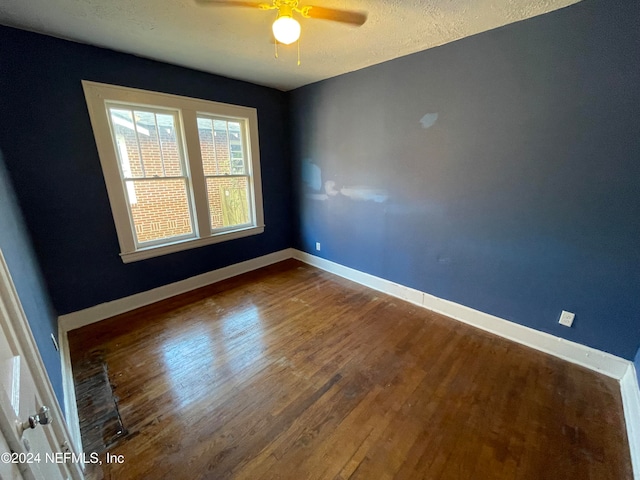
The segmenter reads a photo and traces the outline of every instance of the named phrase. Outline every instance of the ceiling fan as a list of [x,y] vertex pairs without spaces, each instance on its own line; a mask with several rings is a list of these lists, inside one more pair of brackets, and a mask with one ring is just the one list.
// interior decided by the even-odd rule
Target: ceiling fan
[[335,21],[361,27],[367,19],[367,13],[328,8],[309,5],[299,6],[299,0],[272,0],[271,3],[246,1],[222,0],[196,0],[198,4],[214,6],[232,6],[258,8],[264,10],[277,10],[277,17],[272,26],[272,30],[275,38],[280,43],[288,45],[299,39],[301,30],[300,24],[294,17],[294,12],[305,18]]

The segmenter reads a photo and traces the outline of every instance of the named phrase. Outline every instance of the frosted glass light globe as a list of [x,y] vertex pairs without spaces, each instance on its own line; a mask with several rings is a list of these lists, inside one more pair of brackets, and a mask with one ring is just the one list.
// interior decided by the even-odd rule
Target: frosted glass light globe
[[299,22],[289,16],[279,16],[272,26],[273,33],[278,42],[288,45],[298,40],[301,30]]

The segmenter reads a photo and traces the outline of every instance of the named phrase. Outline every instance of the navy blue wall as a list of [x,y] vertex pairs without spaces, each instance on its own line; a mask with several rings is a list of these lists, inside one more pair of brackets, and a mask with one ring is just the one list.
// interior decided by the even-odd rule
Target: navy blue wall
[[57,318],[53,308],[24,224],[23,218],[16,200],[14,191],[6,170],[2,154],[0,151],[0,248],[4,256],[17,292],[31,328],[32,332],[59,402],[64,409],[61,370],[61,359],[50,338],[52,332],[57,338]]
[[[3,82],[2,96],[7,99],[2,113],[3,127],[0,131],[0,145],[57,313],[64,314],[143,291],[291,246],[290,167],[285,145],[286,105],[285,94],[275,90],[148,60],[133,56],[0,26],[0,72]],[[81,84],[83,79],[254,107],[258,109],[265,222],[265,234],[124,265],[119,257],[119,246]]]
[[[345,265],[541,330],[633,360],[640,342],[640,72],[640,1],[586,0],[571,7],[292,91],[291,99],[298,240],[297,247]],[[556,324],[562,308],[577,313],[573,329]],[[322,250],[315,253],[316,241],[321,242]]]

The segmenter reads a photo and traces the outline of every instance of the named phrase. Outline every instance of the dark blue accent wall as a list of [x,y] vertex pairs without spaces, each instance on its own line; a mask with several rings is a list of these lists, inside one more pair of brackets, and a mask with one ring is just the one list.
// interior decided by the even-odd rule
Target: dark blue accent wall
[[3,156],[0,150],[0,248],[4,256],[17,292],[56,395],[60,405],[64,406],[61,371],[61,362],[59,354],[55,349],[50,337],[51,332],[57,337],[57,318],[51,304],[50,299],[26,230],[21,212],[16,200],[14,191],[5,167]]
[[[540,330],[633,360],[640,343],[640,27],[640,1],[585,0],[574,6],[295,90],[291,94],[297,247],[347,266]],[[577,313],[572,329],[557,324],[562,308]],[[315,252],[315,242],[321,242],[321,252]]]
[[[57,313],[64,314],[167,284],[222,267],[290,247],[291,243],[290,168],[285,132],[287,123],[286,94],[272,89],[140,58],[134,56],[5,27],[0,27],[0,74],[2,79],[3,127],[0,131],[0,145]],[[254,107],[258,110],[264,209],[266,228],[264,234],[123,265],[119,257],[119,246],[81,84],[82,79]]]

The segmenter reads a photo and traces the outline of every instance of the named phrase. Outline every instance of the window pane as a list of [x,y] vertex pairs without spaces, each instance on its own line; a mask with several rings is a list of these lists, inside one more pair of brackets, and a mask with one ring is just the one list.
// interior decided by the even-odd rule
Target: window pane
[[164,176],[161,152],[156,127],[155,114],[151,112],[140,111],[136,110],[134,115],[136,126],[138,142],[142,157],[144,169],[145,177],[160,177]]
[[137,136],[134,128],[133,111],[129,110],[110,108],[111,121],[117,146],[117,153],[121,168],[124,178],[138,178],[144,176],[139,154]]
[[211,119],[198,117],[197,119],[201,153],[204,172],[205,175],[217,175],[218,173],[215,148],[213,140],[214,137],[213,132],[213,123]]
[[160,142],[163,160],[164,164],[165,176],[183,176],[182,164],[175,125],[175,119],[173,115],[160,114],[156,114],[158,129],[160,136]]
[[203,117],[198,117],[198,127],[204,172],[206,176],[237,174],[242,175],[246,173],[245,162],[241,124],[236,121],[228,121]]
[[217,164],[217,175],[223,175],[231,173],[229,158],[229,150],[228,139],[227,122],[220,120],[213,120],[214,136],[214,142]]
[[214,178],[207,178],[207,189],[212,229],[216,229],[247,224],[251,223],[251,216],[249,206],[249,183],[247,177],[235,177],[231,178],[219,177]]
[[240,124],[237,122],[228,122],[229,142],[231,157],[231,174],[245,174],[245,166],[243,146]]
[[117,146],[117,152],[124,178],[146,178],[172,176],[182,176],[183,172],[175,126],[175,117],[170,114],[157,114],[151,111],[135,110],[128,110],[123,108],[109,107],[111,119]]
[[165,180],[130,180],[126,181],[129,204],[138,243],[146,242],[186,235],[193,234],[193,230],[187,194],[186,183],[185,179],[169,179]]

